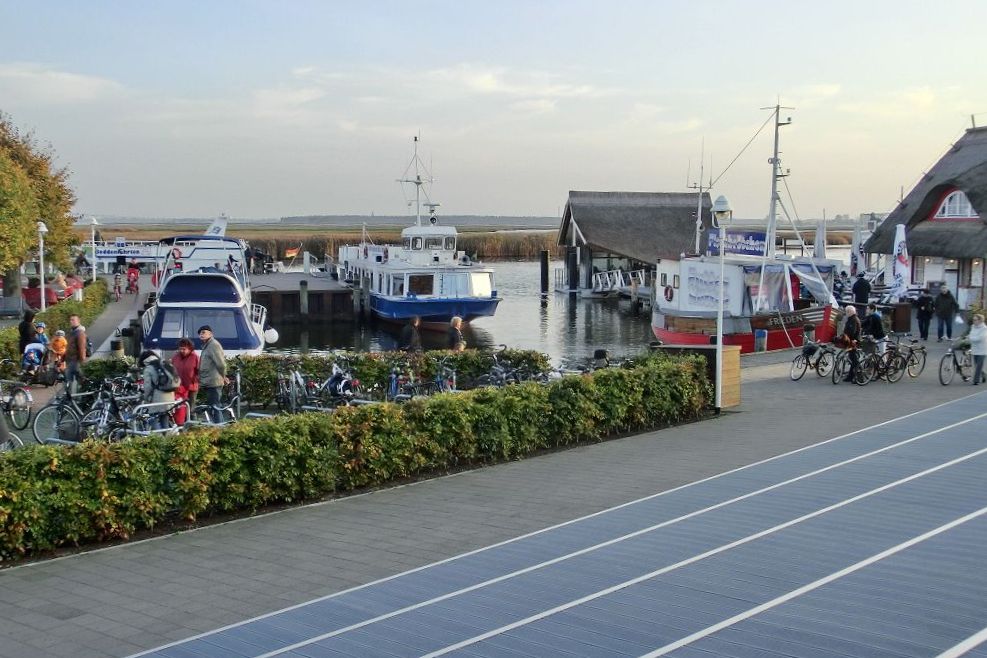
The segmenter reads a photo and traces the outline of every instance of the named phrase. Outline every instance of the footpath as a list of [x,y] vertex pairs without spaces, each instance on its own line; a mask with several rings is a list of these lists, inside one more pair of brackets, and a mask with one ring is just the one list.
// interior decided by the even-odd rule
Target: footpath
[[956,381],[950,386],[939,385],[936,368],[945,347],[932,341],[926,371],[893,385],[878,381],[867,386],[837,385],[810,372],[798,383],[788,377],[792,351],[743,358],[743,404],[717,418],[370,493],[290,509],[132,543],[0,570],[0,656],[6,658],[123,656],[372,581],[665,490],[970,394],[982,391]]

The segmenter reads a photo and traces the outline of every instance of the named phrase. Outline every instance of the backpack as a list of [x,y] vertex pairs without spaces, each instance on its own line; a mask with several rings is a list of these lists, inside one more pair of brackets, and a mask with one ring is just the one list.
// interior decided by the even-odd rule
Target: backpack
[[94,350],[93,344],[91,339],[87,334],[85,348],[86,353],[85,355],[87,359],[93,356]]
[[174,366],[171,362],[159,359],[154,363],[155,373],[155,389],[164,392],[174,392],[180,384],[180,378]]

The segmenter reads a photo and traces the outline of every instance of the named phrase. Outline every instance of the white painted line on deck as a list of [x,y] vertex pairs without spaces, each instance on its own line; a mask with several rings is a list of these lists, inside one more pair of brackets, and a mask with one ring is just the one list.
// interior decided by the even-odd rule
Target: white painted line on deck
[[[434,658],[548,617],[637,584],[722,553],[827,513],[952,466],[987,453],[987,447],[881,486],[828,506],[691,557],[555,607],[428,654],[423,658]],[[319,640],[316,639],[256,657],[266,658]],[[423,607],[426,602],[412,607]]]
[[732,617],[644,655],[640,658],[657,658],[763,612],[873,564],[979,517],[987,513],[987,506],[883,551],[806,585]]
[[[136,658],[261,620],[370,587],[503,546],[574,524],[617,510],[664,496],[735,473],[835,442],[849,438],[861,433],[905,420],[912,417],[960,402],[978,394],[973,394],[863,428],[814,444],[790,451],[663,491],[499,542],[337,592],[273,611],[128,656],[127,658]],[[831,466],[835,467],[957,426],[983,418],[987,412],[871,452]],[[237,519],[195,530],[202,530],[223,525],[253,520],[266,516],[344,501],[351,497],[320,502],[242,519]],[[781,486],[774,485],[700,511],[709,511],[723,505]],[[782,483],[788,483],[823,472],[831,467],[825,467]],[[393,614],[376,618],[372,621],[379,621],[387,618]],[[127,544],[103,549],[122,548],[133,544]],[[694,516],[695,512],[677,519],[681,520]],[[426,484],[434,480],[426,480],[412,485]],[[669,524],[677,520],[672,520],[655,527]],[[161,537],[141,541],[156,541]],[[450,477],[465,475],[461,473]]]
[[977,633],[969,637],[962,642],[939,654],[937,658],[957,658],[967,653],[987,641],[987,627]]

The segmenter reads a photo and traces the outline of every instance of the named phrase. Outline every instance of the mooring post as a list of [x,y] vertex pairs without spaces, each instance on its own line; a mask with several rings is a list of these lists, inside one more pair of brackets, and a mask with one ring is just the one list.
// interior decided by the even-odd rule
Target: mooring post
[[308,282],[304,277],[299,284],[300,315],[306,318],[309,314],[308,283]]
[[567,255],[568,277],[568,288],[570,294],[575,294],[578,292],[579,280],[579,272],[577,252],[578,247],[569,247]]
[[541,294],[546,295],[549,291],[549,250],[540,250],[540,272]]
[[303,254],[303,270],[306,275],[311,274],[311,254],[306,250]]

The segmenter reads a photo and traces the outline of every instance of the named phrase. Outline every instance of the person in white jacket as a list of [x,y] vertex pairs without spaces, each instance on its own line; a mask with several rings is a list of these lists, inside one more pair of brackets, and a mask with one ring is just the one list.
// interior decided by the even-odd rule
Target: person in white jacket
[[971,343],[971,350],[974,360],[974,364],[973,385],[978,385],[985,377],[983,370],[984,370],[985,357],[987,357],[987,324],[985,324],[984,316],[976,313],[972,318],[972,324],[968,336]]

